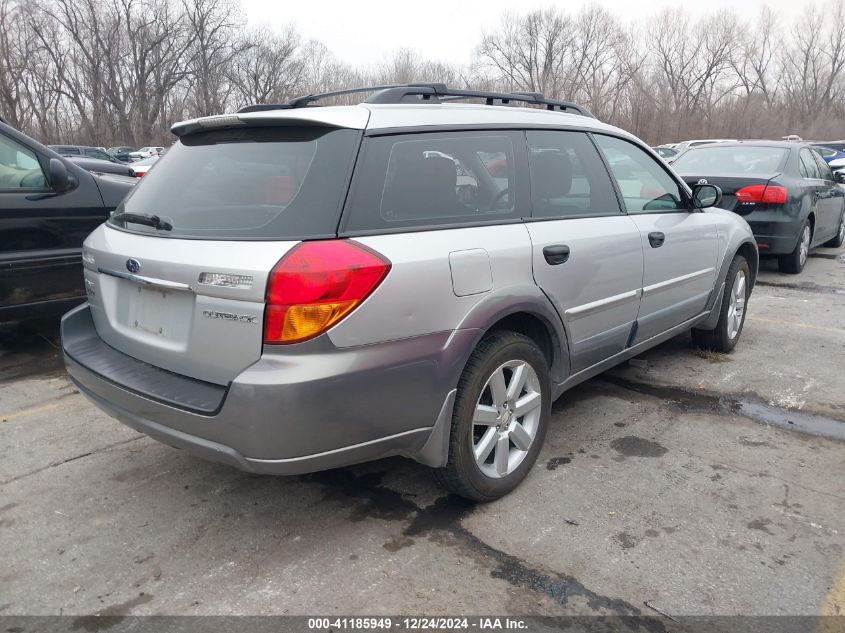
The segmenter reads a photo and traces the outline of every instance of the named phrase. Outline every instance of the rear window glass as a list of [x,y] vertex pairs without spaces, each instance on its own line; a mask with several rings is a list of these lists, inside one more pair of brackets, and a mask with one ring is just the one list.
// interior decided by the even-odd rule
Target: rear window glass
[[514,140],[512,133],[492,131],[418,134],[377,137],[369,138],[363,151],[345,219],[347,231],[353,232],[480,223],[514,218],[520,215]]
[[675,170],[682,173],[699,174],[713,173],[719,174],[768,173],[777,171],[787,155],[788,149],[775,147],[727,146],[714,145],[694,149],[683,154],[674,161],[672,165]]
[[129,221],[110,219],[111,224],[136,232],[176,238],[232,239],[262,239],[271,240],[328,237],[335,235],[341,206],[348,186],[348,179],[361,131],[320,127],[257,127],[228,130],[218,130],[187,136],[170,148],[114,212],[157,216],[172,226],[171,230],[159,230]]

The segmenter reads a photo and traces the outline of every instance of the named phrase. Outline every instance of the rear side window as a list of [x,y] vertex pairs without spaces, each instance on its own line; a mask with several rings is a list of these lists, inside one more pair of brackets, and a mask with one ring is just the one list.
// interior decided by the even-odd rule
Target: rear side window
[[820,173],[819,168],[815,161],[810,151],[806,149],[801,149],[799,156],[800,160],[800,170],[803,178],[815,179],[819,179],[822,177]]
[[628,214],[655,213],[689,209],[684,190],[668,173],[657,159],[632,143],[618,138],[602,135],[595,135],[596,141],[604,155],[621,191]]
[[339,216],[361,131],[320,127],[256,127],[211,131],[184,137],[163,156],[116,210],[115,215],[122,212],[157,216],[172,225],[172,230],[164,231],[127,221],[110,219],[110,224],[135,232],[178,238],[284,240],[335,236]]
[[347,209],[344,214],[343,231],[348,233],[493,222],[521,217],[523,211],[520,187],[524,185],[515,164],[520,138],[511,132],[477,132],[428,133],[367,138],[360,158]]
[[568,216],[583,216],[620,214],[621,210],[608,174],[595,147],[585,133],[564,131],[538,131],[528,130],[527,135],[529,151],[529,168],[531,183],[532,218],[564,218]]

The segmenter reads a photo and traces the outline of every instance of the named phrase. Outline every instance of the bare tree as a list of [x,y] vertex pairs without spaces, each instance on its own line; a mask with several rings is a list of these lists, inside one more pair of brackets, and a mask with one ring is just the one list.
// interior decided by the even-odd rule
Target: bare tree
[[226,75],[234,90],[236,102],[240,105],[255,103],[279,103],[289,100],[301,87],[305,63],[302,57],[299,34],[290,27],[280,33],[276,34],[264,29],[247,33],[236,46],[238,52],[233,58],[226,71]]

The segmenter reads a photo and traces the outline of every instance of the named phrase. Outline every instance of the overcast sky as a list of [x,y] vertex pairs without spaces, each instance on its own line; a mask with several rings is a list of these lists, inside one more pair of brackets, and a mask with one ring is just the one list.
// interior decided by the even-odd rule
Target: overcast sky
[[[403,47],[419,51],[425,58],[452,63],[468,62],[484,31],[493,30],[500,22],[502,13],[554,6],[573,12],[589,2],[585,0],[534,2],[529,0],[241,0],[249,22],[253,26],[264,25],[277,28],[293,22],[305,38],[321,40],[339,58],[353,65],[376,65],[389,53]],[[599,4],[626,21],[643,20],[665,6],[683,6],[695,14],[727,8],[749,18],[756,16],[762,6],[767,4],[786,20],[812,4],[806,0],[729,0],[685,1],[655,0],[648,2],[633,0],[598,0]]]

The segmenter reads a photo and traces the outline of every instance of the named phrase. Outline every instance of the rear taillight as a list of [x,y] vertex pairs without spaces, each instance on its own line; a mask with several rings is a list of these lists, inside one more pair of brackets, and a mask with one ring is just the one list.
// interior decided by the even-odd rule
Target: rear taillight
[[787,188],[775,185],[766,185],[760,184],[758,185],[751,185],[743,188],[736,191],[735,196],[739,202],[782,204],[787,201]]
[[302,242],[285,255],[272,270],[268,280],[264,326],[264,342],[268,344],[283,344],[300,342],[317,336],[338,322],[364,301],[378,286],[390,271],[391,263],[384,257],[360,244],[347,240]]

